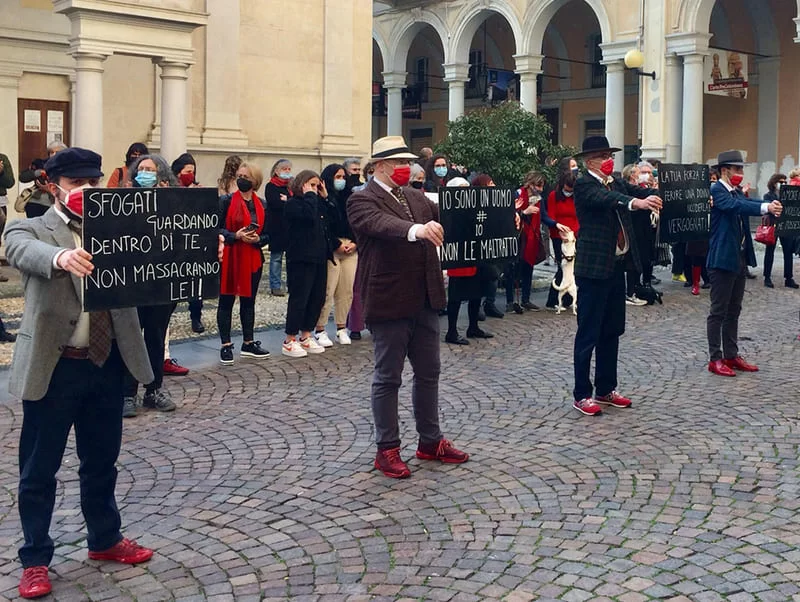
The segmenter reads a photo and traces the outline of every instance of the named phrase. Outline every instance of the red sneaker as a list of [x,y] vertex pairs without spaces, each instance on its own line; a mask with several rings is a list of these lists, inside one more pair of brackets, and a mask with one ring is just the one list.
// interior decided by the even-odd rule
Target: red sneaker
[[632,404],[631,400],[622,396],[617,391],[613,391],[606,396],[595,396],[594,401],[598,404],[612,406],[618,408],[629,408]]
[[418,448],[416,452],[416,458],[424,460],[438,460],[443,463],[454,464],[458,464],[466,462],[469,458],[468,454],[455,448],[449,440],[443,438],[436,444],[430,445],[426,445],[421,442],[418,444]]
[[386,476],[392,478],[410,478],[411,472],[406,464],[402,460],[400,454],[400,447],[382,450],[378,449],[374,463],[374,467],[382,472]]
[[90,560],[98,560],[113,561],[127,564],[136,564],[148,561],[153,555],[153,551],[142,546],[131,540],[123,539],[111,548],[101,552],[91,551],[87,552]]
[[183,376],[189,374],[189,369],[182,366],[178,364],[177,360],[173,359],[164,359],[163,370],[164,375]]
[[574,401],[573,406],[577,410],[586,415],[593,416],[598,415],[602,412],[602,408],[595,401],[590,398],[586,398]]
[[18,588],[19,593],[22,598],[29,599],[37,598],[49,594],[52,590],[52,586],[49,579],[47,566],[35,566],[24,569]]
[[709,372],[722,376],[731,377],[735,377],[736,373],[725,363],[725,360],[717,360],[709,362],[708,367]]
[[735,357],[737,358],[723,360],[727,367],[735,370],[739,370],[745,372],[756,372],[760,369],[756,366],[748,363],[740,356]]

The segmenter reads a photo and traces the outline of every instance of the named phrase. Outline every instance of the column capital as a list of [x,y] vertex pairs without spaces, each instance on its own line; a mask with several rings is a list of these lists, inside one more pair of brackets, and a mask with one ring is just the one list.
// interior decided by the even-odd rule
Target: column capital
[[623,60],[628,51],[639,48],[637,39],[633,38],[632,39],[620,40],[605,42],[601,43],[600,47],[602,51],[603,61],[610,61]]
[[448,83],[466,83],[469,79],[469,70],[470,64],[454,63],[443,65],[445,74],[443,80]]
[[104,73],[104,62],[109,55],[100,53],[76,51],[70,53],[75,60],[75,68],[76,72],[91,72]]
[[673,52],[679,55],[683,55],[698,54],[703,55],[707,54],[710,40],[712,34],[707,33],[693,32],[670,34],[666,36],[667,48],[667,52]]
[[695,53],[689,54],[682,55],[684,63],[684,65],[702,65],[705,60],[706,54]]
[[611,60],[603,60],[599,62],[606,67],[607,74],[618,73],[623,73],[625,70],[625,65],[623,61],[619,59],[615,59]]
[[515,62],[515,73],[522,77],[529,76],[536,76],[542,73],[542,62],[545,56],[541,55],[513,55]]
[[14,65],[11,65],[0,62],[0,88],[6,88],[17,89],[19,85],[19,82],[23,74],[22,69]]
[[157,64],[161,67],[161,79],[170,79],[187,80],[189,76],[188,75],[189,64],[184,62],[177,62],[165,59],[157,60]]
[[385,72],[381,72],[384,80],[383,87],[387,89],[394,88],[405,88],[406,86],[407,72]]
[[671,52],[666,54],[665,58],[665,62],[667,67],[681,67],[682,63],[681,57]]

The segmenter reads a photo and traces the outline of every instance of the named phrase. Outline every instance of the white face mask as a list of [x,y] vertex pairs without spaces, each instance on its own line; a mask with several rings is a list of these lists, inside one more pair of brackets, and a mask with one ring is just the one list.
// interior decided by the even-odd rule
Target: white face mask
[[638,179],[639,183],[644,183],[648,182],[650,178],[650,174],[646,172],[644,172],[639,174]]
[[568,198],[572,197],[573,195],[573,191],[569,191],[563,190],[563,195]]

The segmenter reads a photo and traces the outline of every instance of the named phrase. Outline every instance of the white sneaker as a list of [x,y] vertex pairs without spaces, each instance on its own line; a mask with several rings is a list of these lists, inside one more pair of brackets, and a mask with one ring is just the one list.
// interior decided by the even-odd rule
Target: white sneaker
[[336,338],[338,343],[342,345],[351,345],[351,340],[346,330],[347,329],[339,329],[336,334]]
[[643,306],[648,305],[646,301],[639,299],[635,294],[632,296],[626,297],[626,304],[632,306]]
[[287,342],[284,342],[282,346],[282,354],[289,357],[297,358],[306,357],[308,354],[305,349],[303,349],[299,342],[295,340]]
[[333,347],[333,343],[330,339],[326,331],[323,330],[322,332],[315,332],[314,335],[317,343],[324,348]]
[[300,345],[303,350],[308,354],[319,354],[324,352],[325,348],[317,342],[317,341],[313,335],[304,340],[300,340]]

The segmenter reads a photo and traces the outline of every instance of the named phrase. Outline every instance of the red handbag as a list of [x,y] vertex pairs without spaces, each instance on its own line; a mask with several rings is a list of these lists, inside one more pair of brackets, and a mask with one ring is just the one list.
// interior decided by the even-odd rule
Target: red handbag
[[762,224],[757,227],[755,238],[756,241],[768,246],[775,246],[777,241],[775,230],[775,226],[768,223],[766,219],[762,219]]

